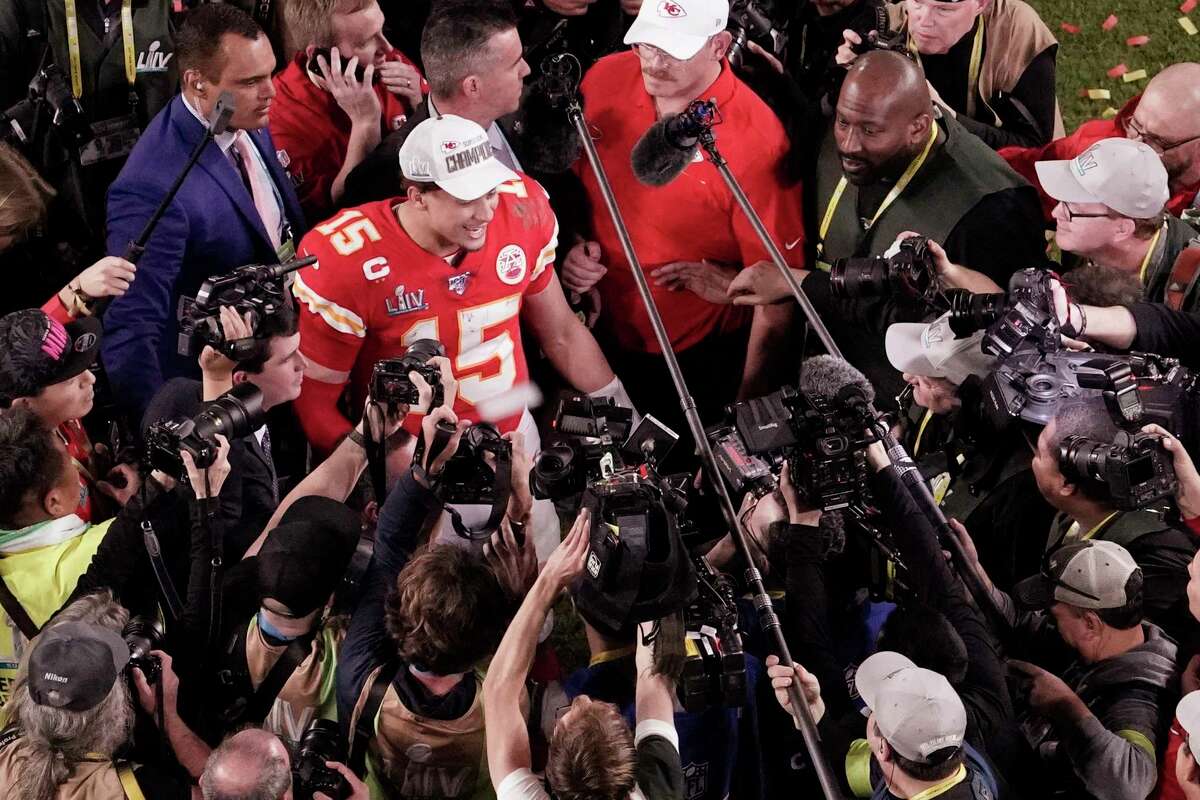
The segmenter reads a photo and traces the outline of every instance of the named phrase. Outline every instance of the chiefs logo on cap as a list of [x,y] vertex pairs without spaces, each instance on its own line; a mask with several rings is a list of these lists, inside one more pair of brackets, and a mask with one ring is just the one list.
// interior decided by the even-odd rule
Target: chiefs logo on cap
[[461,147],[460,143],[454,140],[445,140],[441,142],[440,148],[443,154],[451,154],[457,151]]
[[677,3],[670,0],[661,0],[657,7],[657,11],[659,16],[667,18],[679,18],[687,16],[686,11]]

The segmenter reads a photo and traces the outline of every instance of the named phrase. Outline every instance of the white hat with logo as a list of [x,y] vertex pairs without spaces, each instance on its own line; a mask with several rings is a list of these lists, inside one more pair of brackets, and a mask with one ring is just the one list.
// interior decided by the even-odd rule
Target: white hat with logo
[[978,331],[964,338],[957,338],[949,324],[949,312],[930,323],[896,323],[889,326],[885,336],[885,351],[892,366],[902,372],[925,377],[945,378],[958,386],[972,375],[984,376],[991,371],[995,358],[982,351],[983,331]]
[[1147,219],[1161,213],[1169,200],[1168,177],[1159,155],[1146,143],[1123,138],[1109,138],[1097,142],[1073,159],[1036,162],[1035,168],[1043,190],[1054,199],[1067,203],[1097,203],[1105,205],[1124,216],[1136,219]]
[[402,174],[409,180],[434,183],[458,200],[471,201],[487,194],[503,183],[517,179],[518,175],[496,158],[486,131],[474,121],[448,114],[427,119],[415,126],[399,149],[399,161]]
[[962,745],[967,723],[965,708],[960,697],[945,677],[939,673],[919,667],[901,653],[880,650],[862,662],[855,673],[855,688],[872,713],[880,734],[896,752],[907,759],[921,763],[942,763],[930,757],[944,750],[943,756]]
[[1189,747],[1195,755],[1200,745],[1200,690],[1190,692],[1181,699],[1176,710],[1176,718],[1187,737]]
[[728,0],[643,0],[639,13],[624,38],[624,44],[649,44],[662,50],[675,59],[686,60],[696,55],[708,39],[726,28],[729,10]]

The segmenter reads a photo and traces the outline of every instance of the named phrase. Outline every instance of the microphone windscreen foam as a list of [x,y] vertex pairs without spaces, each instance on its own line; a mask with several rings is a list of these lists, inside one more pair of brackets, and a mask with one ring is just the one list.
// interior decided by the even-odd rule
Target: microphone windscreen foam
[[799,388],[803,393],[833,399],[845,386],[853,386],[861,390],[868,402],[873,402],[875,397],[874,387],[863,373],[844,360],[825,354],[809,357],[802,362],[799,381]]
[[681,149],[670,142],[666,135],[667,125],[672,117],[665,117],[651,126],[635,145],[631,153],[631,165],[635,176],[642,184],[654,187],[665,186],[679,176],[693,159],[697,148]]

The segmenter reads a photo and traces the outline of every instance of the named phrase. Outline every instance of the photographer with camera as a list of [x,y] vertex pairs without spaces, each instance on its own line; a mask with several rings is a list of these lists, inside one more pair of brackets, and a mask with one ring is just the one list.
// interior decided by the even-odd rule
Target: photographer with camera
[[273,80],[278,93],[270,124],[272,137],[293,180],[306,217],[314,221],[327,219],[340,204],[348,175],[378,145],[384,133],[397,130],[423,101],[424,80],[414,64],[390,44],[383,31],[384,14],[375,0],[293,0],[284,6],[289,37],[302,49]]
[[[264,413],[295,400],[300,395],[306,360],[301,353],[298,314],[290,296],[274,308],[274,313],[260,316],[254,326],[230,307],[220,308],[221,327],[226,342],[250,343],[237,362],[208,344],[199,355],[202,380],[179,377],[168,381],[151,399],[143,419],[143,431],[161,421],[195,417],[205,403],[211,402],[235,386],[245,384],[257,387],[262,393],[261,409]],[[287,461],[276,454],[274,442],[281,441],[286,445],[287,426],[264,424],[246,436],[231,442],[230,465],[232,471],[221,497],[221,511],[226,537],[226,558],[238,560],[253,540],[261,533],[279,505],[279,499],[297,478],[288,476]]]
[[[635,729],[632,733],[616,707],[580,694],[555,724],[546,767],[548,789],[558,798],[606,797],[611,798],[642,797],[652,800],[684,797],[684,783],[674,722],[675,691],[672,678],[656,671],[654,646],[662,647],[661,633],[655,635],[652,623],[637,624]],[[508,628],[492,660],[483,688],[489,770],[499,800],[543,800],[549,796],[542,783],[531,771],[529,736],[521,709],[522,689],[533,661],[538,635],[548,612],[562,593],[583,574],[590,541],[591,517],[586,510],[579,514],[570,532],[547,561]]]
[[[211,754],[199,782],[204,800],[289,800],[298,796],[291,756],[287,748],[277,736],[261,729],[249,728],[229,736]],[[343,780],[345,790],[339,796],[317,791],[312,794],[313,800],[369,800],[370,794],[366,786],[342,762],[326,761],[322,766]]]
[[[906,49],[920,66],[936,104],[994,150],[1010,145],[1037,146],[1063,135],[1063,125],[1055,93],[1057,42],[1034,8],[1022,0],[909,0],[889,5],[890,29],[906,40]],[[848,30],[837,56],[838,63],[848,67],[869,43],[857,32]]]
[[149,654],[160,667],[161,695],[151,688],[142,670],[131,663],[131,649],[121,632],[130,615],[109,596],[99,595],[81,599],[64,609],[60,617],[34,640],[19,672],[6,710],[8,727],[0,735],[0,785],[5,796],[19,800],[48,800],[64,796],[117,800],[140,796],[159,798],[191,798],[194,790],[165,764],[137,765],[120,757],[132,740],[136,701],[147,714],[163,719],[166,737],[180,765],[193,780],[199,778],[209,749],[180,719],[176,706],[177,684],[170,655],[156,650]]
[[112,454],[95,450],[81,421],[93,409],[95,377],[92,371],[101,343],[101,326],[97,320],[87,318],[63,323],[39,310],[30,309],[0,316],[0,408],[24,408],[34,413],[62,442],[80,476],[80,503],[74,514],[86,522],[98,522],[113,515],[137,493],[141,479],[134,464],[111,464]]

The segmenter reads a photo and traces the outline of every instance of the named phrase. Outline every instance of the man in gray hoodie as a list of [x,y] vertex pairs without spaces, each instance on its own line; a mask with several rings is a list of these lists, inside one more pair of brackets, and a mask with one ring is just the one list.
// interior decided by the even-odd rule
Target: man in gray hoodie
[[[1010,660],[1009,665],[1020,678],[1023,698],[1031,713],[1022,725],[1044,766],[1048,797],[1093,798],[1100,800],[1143,800],[1155,786],[1158,743],[1165,742],[1165,732],[1178,691],[1173,679],[1177,645],[1156,626],[1142,620],[1142,573],[1128,551],[1116,542],[1086,540],[1066,545],[1051,554],[1042,573],[1018,583],[1013,591],[1016,602],[1037,613],[1025,616],[1016,634],[1046,632],[1051,617],[1061,639],[1076,657],[1058,676],[1032,663]],[[1011,597],[994,591],[1013,623],[1018,616]]]

